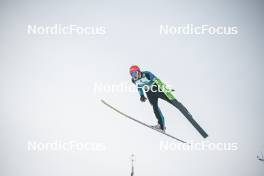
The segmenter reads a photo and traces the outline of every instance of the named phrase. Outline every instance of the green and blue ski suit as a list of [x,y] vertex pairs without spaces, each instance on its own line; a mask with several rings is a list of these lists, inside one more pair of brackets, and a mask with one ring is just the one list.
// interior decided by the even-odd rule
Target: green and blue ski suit
[[148,71],[143,71],[141,72],[141,76],[140,78],[136,80],[132,78],[132,82],[137,86],[138,90],[140,96],[144,98],[144,92],[145,92],[149,101],[153,108],[154,113],[162,130],[166,129],[165,128],[165,121],[160,109],[158,105],[158,99],[160,98],[166,101],[171,104],[179,110],[192,124],[200,133],[205,139],[208,135],[206,133],[197,123],[192,117],[192,116],[185,107],[185,106],[178,101],[172,94],[172,90],[166,87],[166,85],[152,73]]

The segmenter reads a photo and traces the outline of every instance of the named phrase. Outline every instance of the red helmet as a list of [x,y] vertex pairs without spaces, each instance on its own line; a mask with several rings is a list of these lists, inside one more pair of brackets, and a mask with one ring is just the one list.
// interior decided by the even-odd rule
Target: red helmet
[[131,75],[132,72],[139,71],[140,71],[140,68],[136,65],[132,65],[134,66],[131,66],[129,70]]

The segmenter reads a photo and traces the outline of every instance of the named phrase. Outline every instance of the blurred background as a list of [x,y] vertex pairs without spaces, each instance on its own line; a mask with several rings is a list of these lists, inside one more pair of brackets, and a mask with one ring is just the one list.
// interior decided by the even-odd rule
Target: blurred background
[[[174,1],[170,0],[160,1],[137,0],[130,1],[0,1],[0,8],[0,122],[0,155],[0,176],[35,175],[43,176],[98,175],[129,175],[131,170],[130,153],[136,154],[135,175],[171,176],[180,175],[211,175],[222,176],[247,175],[262,176],[264,171],[264,166],[256,157],[260,152],[264,152],[263,113],[264,98],[262,93],[264,89],[263,50],[263,2],[255,0],[251,1],[217,1],[201,0]],[[141,103],[137,92],[94,92],[94,84],[110,85],[123,83],[132,84],[128,69],[132,64],[138,64],[142,70],[150,71],[175,89],[174,95],[187,107],[197,121],[209,133],[209,138],[203,139],[179,111],[164,101],[158,102],[166,119],[167,132],[185,140],[199,142],[206,141],[216,143],[220,142],[237,143],[239,148],[237,151],[160,151],[160,141],[176,142],[164,136],[124,118],[101,103],[99,99],[104,99],[122,111],[148,124],[157,123],[149,102]],[[160,24],[176,26],[184,24],[222,26],[238,26],[238,35],[160,35]],[[105,26],[106,31],[105,35],[31,35],[27,33],[28,25],[53,25],[55,24],[89,26]],[[51,142],[56,140],[67,141],[94,142],[103,143],[107,148],[103,151],[28,151],[28,141]]]

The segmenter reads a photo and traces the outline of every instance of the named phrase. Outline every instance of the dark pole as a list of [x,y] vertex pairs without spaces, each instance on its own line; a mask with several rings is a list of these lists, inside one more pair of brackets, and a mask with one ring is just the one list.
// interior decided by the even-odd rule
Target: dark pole
[[131,156],[131,168],[132,166],[131,171],[131,176],[134,176],[134,159],[135,157],[133,153]]

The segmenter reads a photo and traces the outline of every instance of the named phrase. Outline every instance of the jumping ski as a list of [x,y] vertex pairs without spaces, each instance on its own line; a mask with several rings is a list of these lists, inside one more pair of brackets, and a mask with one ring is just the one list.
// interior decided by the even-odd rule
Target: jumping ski
[[175,140],[179,141],[183,143],[187,143],[187,142],[177,138],[161,130],[159,130],[155,128],[151,127],[153,126],[147,125],[147,124],[136,119],[120,111],[111,105],[106,102],[107,101],[101,100],[101,102],[113,110],[117,112],[127,118],[140,124],[151,129],[156,131],[169,137]]

